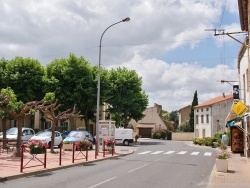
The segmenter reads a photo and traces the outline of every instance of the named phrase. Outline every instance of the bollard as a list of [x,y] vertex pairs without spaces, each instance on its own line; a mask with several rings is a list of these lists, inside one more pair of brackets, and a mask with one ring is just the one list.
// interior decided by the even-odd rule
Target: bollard
[[61,166],[62,155],[62,151],[63,143],[61,141],[60,145],[60,149],[59,152],[60,150],[59,157],[59,166]]
[[74,159],[75,155],[74,157],[75,149],[75,143],[73,143],[73,147],[72,152],[73,153],[72,156],[72,163],[74,163]]
[[23,155],[24,149],[24,145],[21,145],[21,167],[20,172],[23,172]]

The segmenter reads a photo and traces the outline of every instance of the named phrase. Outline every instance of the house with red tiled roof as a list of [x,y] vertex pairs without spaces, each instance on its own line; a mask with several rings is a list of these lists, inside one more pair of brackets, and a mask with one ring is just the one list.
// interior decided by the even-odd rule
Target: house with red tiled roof
[[210,100],[204,102],[194,107],[194,123],[195,137],[210,137],[214,136],[214,133],[219,132],[224,132],[226,128],[225,126],[226,124],[226,119],[231,109],[233,102],[233,94],[228,94],[230,95],[221,94],[223,95],[214,98]]

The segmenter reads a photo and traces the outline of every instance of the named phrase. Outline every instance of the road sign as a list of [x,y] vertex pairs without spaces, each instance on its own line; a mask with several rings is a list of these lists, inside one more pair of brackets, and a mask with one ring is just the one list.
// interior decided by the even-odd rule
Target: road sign
[[246,112],[248,111],[247,105],[246,107],[241,101],[239,101],[232,107],[232,111],[238,116],[241,116]]

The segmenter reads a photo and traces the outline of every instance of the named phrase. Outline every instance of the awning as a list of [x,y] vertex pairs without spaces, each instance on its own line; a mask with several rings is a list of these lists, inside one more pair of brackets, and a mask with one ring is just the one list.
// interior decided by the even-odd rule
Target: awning
[[226,118],[225,121],[228,122],[233,120],[237,118],[237,115],[235,113],[229,112],[229,113]]
[[155,124],[137,124],[136,128],[151,128],[151,129],[155,128]]
[[243,118],[248,116],[248,114],[245,114],[241,116],[234,119],[232,119],[228,121],[227,122],[226,126],[229,125],[230,127],[238,125],[241,125],[241,120],[243,120]]

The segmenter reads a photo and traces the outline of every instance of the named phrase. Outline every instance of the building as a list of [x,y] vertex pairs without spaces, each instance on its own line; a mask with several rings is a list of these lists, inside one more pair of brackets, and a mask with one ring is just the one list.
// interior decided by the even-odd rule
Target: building
[[129,124],[133,126],[135,132],[144,138],[151,138],[153,133],[156,131],[161,130],[167,130],[167,128],[162,118],[162,106],[155,103],[154,106],[155,107],[150,107],[146,109],[143,113],[145,115],[142,119],[137,122],[135,120],[131,120]]
[[[240,95],[240,99],[248,108],[249,109],[250,105],[250,94],[249,87],[250,77],[249,73],[250,69],[249,58],[249,26],[250,28],[249,21],[249,15],[250,1],[246,0],[238,0],[239,16],[240,18],[241,30],[247,32],[247,36],[243,42],[238,54],[238,63],[237,65],[238,69],[239,81]],[[250,138],[248,132],[249,134],[250,128],[250,118],[249,116],[244,118],[241,122],[241,127],[243,128],[244,136],[244,153],[246,157],[250,156],[249,150],[250,146]],[[250,113],[248,109],[247,113]]]
[[186,122],[189,121],[190,117],[190,115],[192,107],[193,106],[190,105],[186,106],[182,108],[178,111],[179,117],[179,125],[177,126],[181,127],[179,126]]
[[202,103],[194,107],[194,123],[195,137],[213,137],[215,132],[224,132],[226,128],[225,126],[227,122],[226,123],[226,118],[231,110],[231,109],[233,102],[233,94],[226,95],[224,94],[222,95]]

